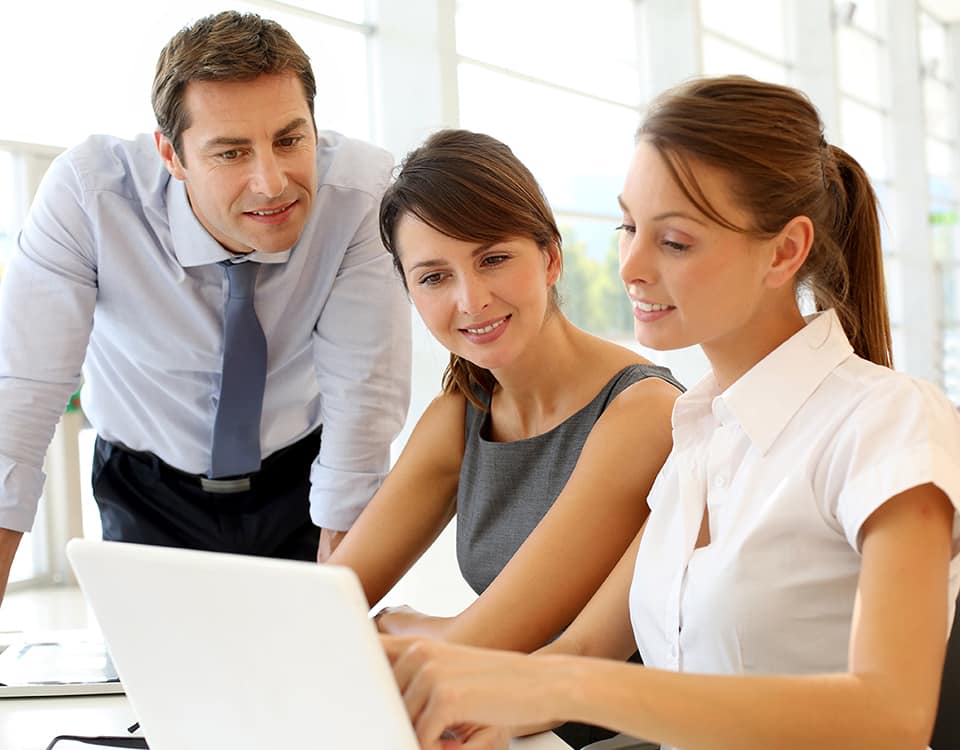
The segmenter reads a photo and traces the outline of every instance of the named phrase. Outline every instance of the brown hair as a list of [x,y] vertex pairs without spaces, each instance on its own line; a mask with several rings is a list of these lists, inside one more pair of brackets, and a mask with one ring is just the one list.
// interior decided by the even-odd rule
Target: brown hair
[[[534,177],[505,144],[489,136],[464,130],[440,130],[404,158],[397,179],[386,191],[380,206],[380,235],[406,288],[406,281],[395,241],[395,229],[403,215],[412,214],[435,230],[455,239],[485,244],[502,242],[511,238],[530,238],[546,253],[554,248],[561,254],[561,236],[546,198]],[[449,363],[443,375],[444,393],[461,392],[477,409],[486,410],[488,406],[477,396],[477,390],[490,396],[497,381],[492,373],[451,352]],[[552,292],[553,304],[557,303],[555,286]]]
[[192,81],[247,81],[265,74],[276,74],[291,71],[300,78],[312,119],[316,92],[316,83],[308,56],[287,31],[277,23],[254,14],[225,11],[201,19],[173,36],[160,53],[152,89],[152,103],[159,131],[170,140],[182,162],[182,132],[190,126],[190,118],[183,101],[187,84]]
[[[826,143],[819,114],[808,98],[796,89],[737,76],[693,80],[666,92],[652,103],[636,137],[657,148],[684,194],[708,217],[731,230],[773,238],[794,216],[807,216],[814,225],[814,242],[796,281],[811,291],[818,311],[834,307],[857,355],[884,366],[892,367],[892,346],[884,283],[877,198],[863,169],[847,152]],[[695,178],[688,159],[696,159],[729,173],[736,200],[753,216],[754,227],[735,226],[710,204]]]

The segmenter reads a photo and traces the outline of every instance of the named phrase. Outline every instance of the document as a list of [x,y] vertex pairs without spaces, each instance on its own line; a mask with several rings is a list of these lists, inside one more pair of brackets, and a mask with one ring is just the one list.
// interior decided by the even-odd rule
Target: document
[[48,695],[68,695],[123,692],[118,676],[102,639],[94,634],[79,634],[75,631],[65,631],[61,634],[47,632],[48,637],[33,639],[28,636],[8,646],[0,655],[0,697],[28,697]]

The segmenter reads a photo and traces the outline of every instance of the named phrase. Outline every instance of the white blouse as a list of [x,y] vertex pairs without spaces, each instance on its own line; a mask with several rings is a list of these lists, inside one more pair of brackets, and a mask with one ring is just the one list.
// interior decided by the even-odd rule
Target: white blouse
[[[847,670],[850,628],[860,565],[860,531],[867,517],[894,494],[932,481],[960,509],[960,418],[942,393],[931,384],[868,362],[855,355],[833,311],[812,316],[807,325],[721,394],[711,374],[678,400],[673,413],[674,448],[647,498],[652,511],[639,549],[630,597],[631,618],[639,650],[647,666],[678,671],[721,674],[838,672]],[[960,516],[955,515],[949,597],[952,610],[960,585]],[[705,507],[709,508],[709,545],[694,549]]]

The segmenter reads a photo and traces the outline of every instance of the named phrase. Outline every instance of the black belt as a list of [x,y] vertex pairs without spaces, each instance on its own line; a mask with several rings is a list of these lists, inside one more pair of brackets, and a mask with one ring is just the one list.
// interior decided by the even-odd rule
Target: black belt
[[303,438],[274,452],[263,460],[259,471],[243,475],[216,479],[185,472],[165,462],[154,454],[148,452],[134,451],[119,443],[109,443],[112,449],[129,455],[142,462],[150,464],[155,471],[198,486],[204,491],[213,494],[233,494],[250,491],[260,478],[278,471],[283,472],[289,467],[311,463],[319,451],[322,426]]

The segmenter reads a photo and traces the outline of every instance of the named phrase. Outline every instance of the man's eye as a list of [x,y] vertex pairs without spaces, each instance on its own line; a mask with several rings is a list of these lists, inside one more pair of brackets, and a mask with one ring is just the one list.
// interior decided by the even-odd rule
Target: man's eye
[[280,147],[287,148],[291,147],[295,145],[301,140],[301,136],[288,136],[282,138],[278,140],[278,144]]
[[229,161],[239,158],[240,154],[239,150],[234,149],[219,153],[219,157],[224,160]]

